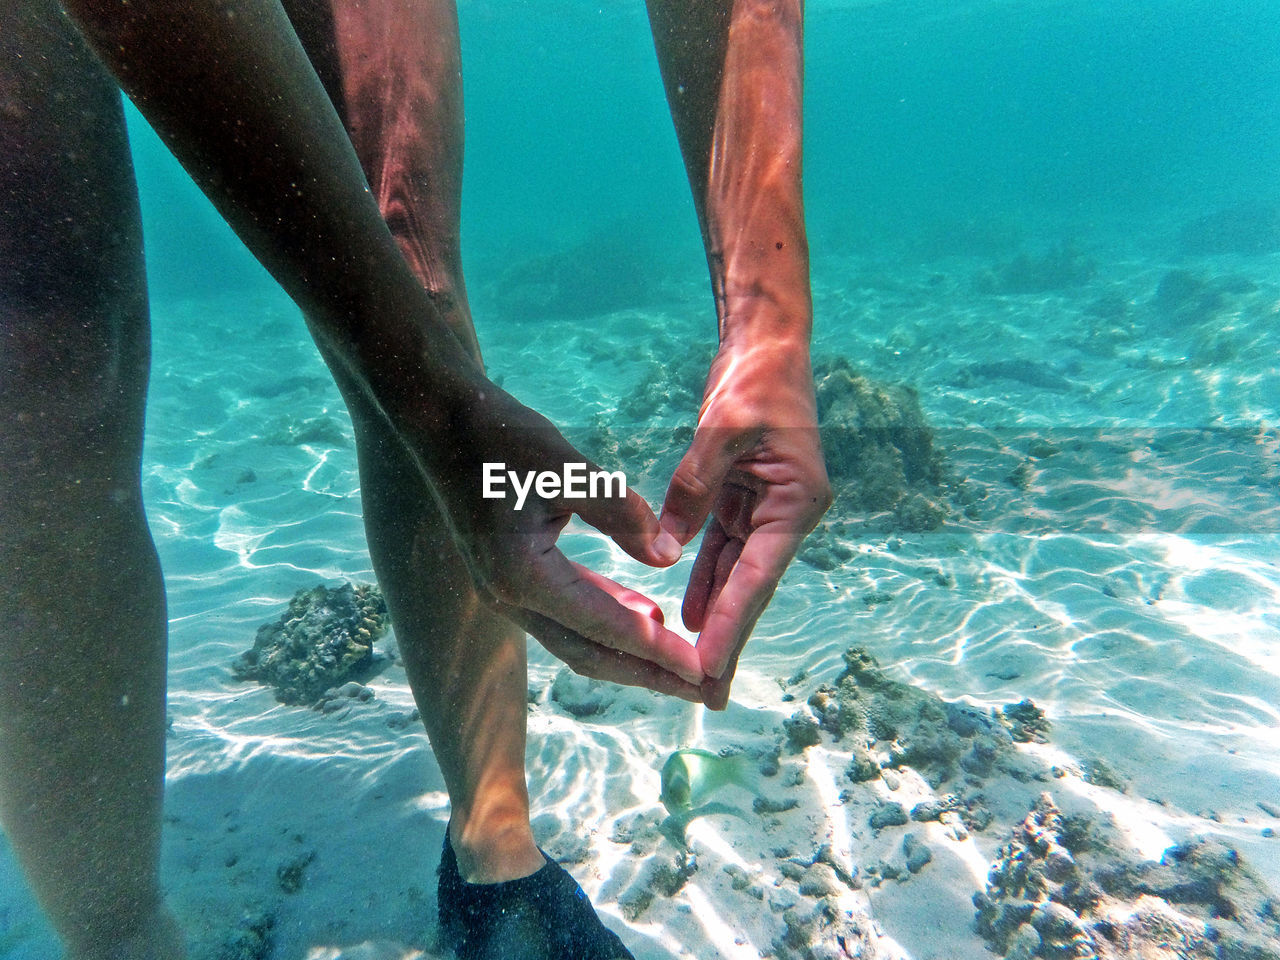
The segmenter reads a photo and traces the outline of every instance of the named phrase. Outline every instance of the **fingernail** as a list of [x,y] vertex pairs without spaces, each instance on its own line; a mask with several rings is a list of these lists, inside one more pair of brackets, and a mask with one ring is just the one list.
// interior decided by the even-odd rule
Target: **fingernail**
[[681,543],[668,531],[663,528],[653,543],[654,554],[665,563],[672,564],[680,559],[682,552]]

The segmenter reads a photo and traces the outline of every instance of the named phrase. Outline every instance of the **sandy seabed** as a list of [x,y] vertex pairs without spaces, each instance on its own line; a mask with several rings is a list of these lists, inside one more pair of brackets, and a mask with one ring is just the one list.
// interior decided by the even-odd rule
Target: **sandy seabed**
[[[794,564],[744,657],[729,710],[716,714],[636,690],[557,681],[558,663],[531,646],[528,769],[540,842],[566,865],[639,958],[985,958],[995,949],[1012,957],[1280,957],[1274,890],[1280,889],[1280,596],[1277,446],[1279,262],[1274,256],[1157,260],[1119,255],[1061,290],[1004,292],[1010,270],[958,259],[917,269],[853,259],[817,264],[815,356],[845,355],[867,376],[915,385],[960,498],[939,530],[905,533],[884,516],[828,517],[826,562]],[[386,667],[364,685],[373,693],[326,712],[278,704],[269,688],[233,681],[229,664],[300,587],[370,579],[349,421],[292,308],[270,297],[159,306],[145,481],[150,517],[167,574],[171,614],[170,725],[163,881],[198,958],[434,958],[435,871],[448,803],[389,635]],[[661,375],[696,330],[676,316],[702,309],[701,289],[671,292],[676,305],[540,324],[535,341],[511,327],[481,331],[490,367],[516,395],[563,425],[591,425]],[[760,773],[752,789],[730,785],[715,797],[722,807],[673,832],[659,798],[659,771],[670,752],[688,746],[748,755]],[[52,958],[58,951],[8,854],[0,862],[0,957]],[[575,528],[564,540],[570,553],[649,592],[674,619],[691,556],[671,572],[639,569],[594,532]],[[1030,698],[1048,722],[1029,731],[1010,707]],[[661,477],[640,477],[642,492],[660,498]]]

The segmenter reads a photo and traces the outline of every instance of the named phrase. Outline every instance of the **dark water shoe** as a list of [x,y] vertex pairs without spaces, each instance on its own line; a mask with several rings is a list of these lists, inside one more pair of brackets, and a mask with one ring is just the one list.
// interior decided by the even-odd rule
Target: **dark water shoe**
[[496,884],[473,884],[463,881],[446,831],[438,877],[439,920],[442,946],[452,951],[459,960],[635,960],[617,936],[603,925],[585,893],[573,878],[549,857],[543,867],[530,876]]

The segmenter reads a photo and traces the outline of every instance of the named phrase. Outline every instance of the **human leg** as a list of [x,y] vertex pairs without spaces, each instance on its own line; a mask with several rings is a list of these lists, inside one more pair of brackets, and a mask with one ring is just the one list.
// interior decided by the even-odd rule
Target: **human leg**
[[357,430],[365,524],[376,571],[387,598],[406,670],[450,795],[451,819],[440,866],[439,901],[442,943],[461,960],[620,960],[631,957],[617,937],[602,925],[586,897],[565,871],[545,858],[533,841],[525,769],[527,701],[526,647],[523,633],[482,604],[472,587],[445,525],[414,476],[406,455],[375,412],[361,409],[357,391],[346,390]]
[[[540,852],[533,841],[525,776],[527,670],[524,633],[480,601],[446,524],[409,455],[384,418],[328,356],[347,401],[357,433],[366,529],[375,568],[386,595],[412,688],[449,791],[452,814],[439,871],[441,942],[462,960],[561,960],[613,960],[630,956],[617,938],[604,927],[575,882]],[[380,209],[404,257],[461,344],[480,360],[461,271],[459,234],[462,152],[462,114],[456,10],[449,0],[285,0],[290,16],[348,131]]]
[[0,818],[38,900],[74,959],[158,960],[182,955],[181,936],[162,906],[158,876],[163,779],[166,618],[161,573],[142,509],[140,463],[149,345],[139,218],[119,93],[51,0],[0,5],[0,555],[4,560],[0,600]]
[[[464,878],[477,882],[496,882],[529,875],[544,863],[532,839],[524,771],[526,695],[525,642],[521,630],[480,602],[446,525],[406,450],[362,392],[346,382],[334,362],[357,432],[366,530],[376,571],[388,601],[409,678],[451,797],[450,837]],[[332,3],[291,0],[285,7],[350,134],[370,186],[407,262],[438,304],[458,339],[479,357],[462,277],[459,235],[462,147],[462,117],[456,13],[451,3],[404,0],[338,0]]]
[[479,601],[441,516],[412,470],[407,457],[376,414],[349,402],[358,430],[365,525],[377,575],[386,595],[408,678],[451,797],[450,839],[465,880],[482,883],[510,880],[534,872],[544,863],[532,837],[525,769],[527,690],[525,637],[521,631]]

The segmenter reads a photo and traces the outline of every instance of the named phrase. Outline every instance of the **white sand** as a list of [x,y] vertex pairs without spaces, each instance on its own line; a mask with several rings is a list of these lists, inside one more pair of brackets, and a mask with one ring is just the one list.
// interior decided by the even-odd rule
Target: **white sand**
[[[1223,838],[1280,889],[1279,841],[1261,832],[1280,823],[1257,803],[1280,803],[1280,587],[1274,433],[1258,418],[1278,397],[1277,344],[1275,262],[1239,263],[1260,285],[1236,304],[1239,349],[1220,362],[1190,359],[1199,330],[1143,337],[1138,324],[1162,272],[1159,264],[1114,265],[1088,288],[1062,296],[981,297],[964,292],[970,264],[952,265],[942,287],[899,267],[895,288],[847,279],[883,269],[856,261],[818,271],[842,282],[817,288],[820,328],[815,353],[844,353],[872,376],[917,384],[954,469],[985,492],[980,520],[957,517],[939,533],[891,536],[859,525],[843,535],[856,557],[833,572],[795,564],[743,659],[731,707],[720,715],[624,689],[600,715],[577,720],[548,696],[558,665],[535,646],[531,671],[529,771],[539,837],[570,869],[641,960],[768,957],[790,907],[815,908],[782,873],[786,859],[810,860],[824,843],[844,870],[904,861],[903,835],[916,832],[934,856],[917,875],[838,891],[838,908],[866,934],[865,957],[967,960],[990,955],[973,928],[973,902],[1000,845],[1046,788],[1064,810],[1111,813],[1136,852],[1156,858],[1168,844],[1200,834]],[[448,810],[440,776],[418,723],[397,731],[386,723],[413,708],[402,670],[394,665],[370,683],[377,697],[333,715],[276,704],[269,690],[231,681],[229,665],[298,587],[370,578],[348,422],[295,314],[278,300],[170,305],[159,312],[146,486],[150,515],[169,581],[172,633],[169,768],[163,881],[200,957],[214,957],[244,914],[273,913],[280,960],[434,957],[434,870]],[[1017,747],[1045,781],[993,776],[982,787],[996,821],[961,838],[940,822],[870,830],[866,819],[881,798],[912,804],[939,794],[908,769],[896,787],[847,781],[852,743],[828,737],[802,754],[783,753],[780,775],[763,781],[766,795],[799,802],[776,816],[751,813],[751,794],[730,787],[722,799],[746,812],[695,819],[687,834],[697,870],[679,892],[633,908],[677,850],[660,835],[659,768],[679,746],[767,751],[816,685],[833,681],[852,645],[870,650],[893,677],[985,710],[1030,696],[1054,724],[1048,745]],[[659,336],[662,316],[632,314],[538,327],[538,342],[567,345],[555,354],[509,330],[485,332],[488,361],[509,388],[559,422],[583,424],[639,382],[687,330]],[[0,958],[50,958],[56,952],[6,856],[0,867]],[[650,591],[675,621],[688,558],[673,572],[642,571],[587,531],[566,538],[569,551]],[[973,373],[975,364],[1023,356],[1064,382],[1055,388]],[[1003,481],[1026,456],[1027,428],[1054,427],[1060,455],[1032,462],[1024,490]],[[1131,319],[1110,324],[1089,317],[1083,306],[1107,292],[1129,300]],[[1101,757],[1128,783],[1125,792],[1084,782],[1077,772]],[[305,442],[280,445],[264,439],[286,425],[329,427]],[[592,357],[586,345],[601,337],[636,344],[630,357]],[[1228,442],[1217,434],[1169,435],[1168,429],[1235,425],[1254,431]],[[278,868],[303,864],[297,892],[282,891]],[[660,495],[661,478],[644,478],[645,493]],[[730,866],[749,879],[735,890]]]

